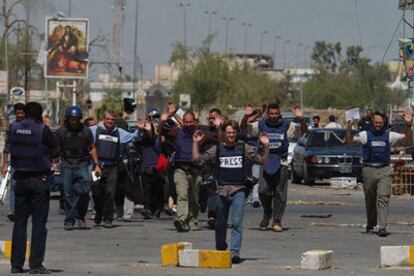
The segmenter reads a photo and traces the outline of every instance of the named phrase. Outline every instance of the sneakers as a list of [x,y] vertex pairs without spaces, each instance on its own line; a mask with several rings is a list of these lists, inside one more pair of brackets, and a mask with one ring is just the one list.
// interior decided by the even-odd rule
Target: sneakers
[[9,212],[11,213],[7,214],[7,219],[8,217],[9,221],[14,222],[15,220],[15,213],[13,212]]
[[113,226],[113,225],[111,220],[105,220],[104,223],[104,228],[112,228]]
[[270,217],[265,216],[262,219],[261,223],[260,221],[260,230],[264,231],[266,230],[268,226],[270,221]]
[[22,267],[16,266],[12,266],[11,269],[10,273],[15,274],[20,273],[24,273],[24,271]]
[[68,223],[67,222],[64,226],[64,230],[69,231],[75,230],[74,229],[74,224]]
[[188,232],[190,230],[188,225],[187,225],[182,221],[177,219],[177,220],[174,221],[174,225],[178,233],[179,232]]
[[78,224],[78,228],[82,230],[88,229],[88,227],[86,221],[83,219],[79,219],[77,220]]
[[51,271],[47,269],[41,265],[42,266],[39,266],[35,268],[30,268],[29,273],[30,274],[51,274]]
[[132,216],[130,215],[123,215],[122,220],[124,222],[131,222],[132,220]]
[[381,229],[379,229],[378,234],[379,237],[386,237],[391,234],[388,232],[383,228]]
[[241,263],[241,259],[238,253],[233,253],[232,259],[231,260],[232,264],[237,264]]
[[273,227],[272,226],[274,232],[282,232],[283,230],[282,226],[279,224],[274,224]]
[[208,218],[207,224],[209,229],[213,230],[215,229],[216,219],[212,217]]

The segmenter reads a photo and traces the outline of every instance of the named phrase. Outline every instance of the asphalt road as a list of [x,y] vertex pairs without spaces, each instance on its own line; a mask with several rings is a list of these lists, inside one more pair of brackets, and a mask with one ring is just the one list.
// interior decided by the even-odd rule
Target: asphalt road
[[[58,200],[52,200],[48,226],[48,239],[46,256],[44,265],[60,275],[238,275],[412,275],[412,270],[403,269],[395,270],[380,268],[380,245],[405,245],[414,244],[414,198],[408,196],[392,197],[390,223],[388,230],[393,234],[386,238],[364,234],[365,212],[362,190],[334,190],[325,186],[309,187],[291,184],[289,190],[289,202],[284,220],[285,231],[281,233],[270,231],[260,231],[258,227],[262,214],[262,209],[246,208],[244,226],[244,234],[241,255],[244,261],[228,270],[217,270],[186,268],[163,268],[160,264],[160,248],[162,244],[183,241],[193,242],[193,248],[214,249],[214,232],[206,228],[206,217],[203,213],[199,232],[177,233],[172,224],[173,218],[163,215],[161,219],[143,220],[139,214],[135,215],[133,222],[115,222],[115,227],[111,229],[100,228],[88,230],[77,230],[68,232],[63,229],[63,216],[58,214]],[[334,250],[334,266],[325,272],[300,270],[301,253],[307,250],[318,248]],[[5,217],[8,210],[4,205],[0,210],[0,240],[10,239],[12,226]],[[0,260],[0,275],[7,275],[10,269],[9,260]]]

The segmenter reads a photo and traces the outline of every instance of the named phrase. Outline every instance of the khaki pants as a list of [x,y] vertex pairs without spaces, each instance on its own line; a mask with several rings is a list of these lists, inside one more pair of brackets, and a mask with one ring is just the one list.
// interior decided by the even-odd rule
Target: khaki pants
[[176,169],[174,173],[174,180],[176,185],[177,201],[177,219],[187,224],[191,227],[197,227],[198,223],[197,219],[200,206],[199,205],[199,194],[201,178],[197,173],[187,172],[182,169]]
[[383,168],[365,167],[363,168],[362,173],[363,185],[365,197],[367,220],[367,227],[374,227],[378,224],[380,229],[385,229],[387,225],[388,216],[389,210],[389,202],[391,194],[392,172],[392,168],[388,166]]

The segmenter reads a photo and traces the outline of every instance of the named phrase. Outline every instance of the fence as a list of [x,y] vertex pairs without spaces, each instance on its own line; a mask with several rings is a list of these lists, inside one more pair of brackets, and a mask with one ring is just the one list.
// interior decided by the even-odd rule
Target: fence
[[410,164],[399,166],[396,164],[394,167],[394,173],[392,185],[392,194],[395,195],[400,195],[405,194],[414,195],[414,165]]

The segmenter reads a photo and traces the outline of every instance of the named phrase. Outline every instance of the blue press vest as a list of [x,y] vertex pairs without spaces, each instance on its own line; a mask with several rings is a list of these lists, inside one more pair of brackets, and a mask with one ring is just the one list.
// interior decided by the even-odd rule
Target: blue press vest
[[218,185],[243,185],[245,180],[244,165],[244,152],[245,152],[243,143],[238,143],[234,148],[230,148],[226,147],[222,144],[217,145],[218,173]]
[[156,166],[158,160],[160,155],[160,141],[159,137],[160,136],[156,137],[153,145],[149,146],[143,146],[142,149],[142,168],[145,169],[151,168]]
[[284,119],[280,119],[280,121],[274,126],[269,126],[266,120],[260,121],[259,126],[260,133],[265,132],[269,135],[269,148],[271,154],[277,154],[283,158],[287,158],[288,154],[288,150],[289,144],[287,135],[287,131],[290,123]]
[[95,143],[99,162],[105,166],[114,166],[118,164],[120,160],[120,140],[119,133],[118,129],[112,133],[108,131],[103,127],[98,126],[96,130],[96,141]]
[[363,163],[371,163],[390,164],[390,148],[389,139],[390,131],[388,130],[384,131],[381,135],[375,135],[370,127],[366,130],[367,136],[367,143],[363,147]]
[[47,147],[42,142],[42,135],[44,124],[29,118],[23,120],[20,122],[14,122],[10,128],[10,141],[11,145],[10,149],[11,157],[11,166],[17,171],[39,172],[42,171],[49,170],[51,166],[50,157],[50,153]]
[[193,136],[193,132],[189,132],[183,129],[180,129],[177,136],[176,149],[176,151],[174,157],[174,161],[182,162],[186,162],[190,163],[192,160],[192,154]]

